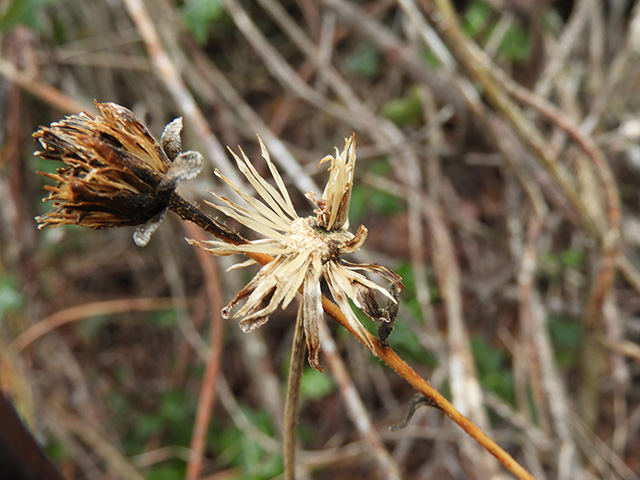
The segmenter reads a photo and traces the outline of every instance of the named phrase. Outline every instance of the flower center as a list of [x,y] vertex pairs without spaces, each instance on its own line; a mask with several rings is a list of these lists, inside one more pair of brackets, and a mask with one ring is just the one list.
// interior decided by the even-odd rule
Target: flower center
[[303,218],[298,218],[292,222],[286,244],[289,247],[301,251],[312,251],[321,257],[322,263],[326,263],[330,259],[339,255],[341,246],[353,238],[352,234],[343,230],[338,230],[328,231],[321,227],[317,226],[317,219],[313,216]]

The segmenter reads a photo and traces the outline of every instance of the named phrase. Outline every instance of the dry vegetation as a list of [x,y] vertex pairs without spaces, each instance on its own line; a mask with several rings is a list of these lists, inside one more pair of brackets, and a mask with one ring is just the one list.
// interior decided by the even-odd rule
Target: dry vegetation
[[[207,236],[169,216],[145,249],[134,246],[131,229],[92,231],[70,226],[38,232],[33,217],[42,213],[45,180],[34,173],[56,167],[33,157],[32,131],[67,114],[93,110],[93,100],[122,104],[134,110],[158,139],[164,125],[179,115],[185,117],[184,145],[205,155],[205,173],[180,189],[183,196],[202,203],[206,188],[223,190],[212,169],[235,173],[224,145],[242,145],[251,159],[260,157],[255,134],[261,135],[289,186],[300,213],[308,204],[303,195],[327,180],[317,162],[355,131],[359,153],[350,225],[366,224],[370,238],[357,260],[382,263],[402,274],[406,286],[390,346],[538,479],[637,479],[640,475],[640,194],[640,117],[640,6],[632,1],[575,1],[497,0],[456,2],[454,13],[447,0],[219,0],[5,0],[1,28],[0,289],[0,384],[67,479],[193,479],[200,467],[189,453],[199,439],[206,443],[200,479],[270,479],[282,474],[283,398],[296,309],[279,310],[265,327],[245,335],[234,322],[220,323],[219,310],[247,280],[247,271],[223,272],[232,262],[198,252],[182,239]],[[510,479],[509,473],[436,408],[421,408],[406,429],[390,433],[389,427],[403,419],[414,390],[328,318],[336,349],[325,343],[320,359],[324,374],[305,367],[301,388],[299,477],[319,479]]]

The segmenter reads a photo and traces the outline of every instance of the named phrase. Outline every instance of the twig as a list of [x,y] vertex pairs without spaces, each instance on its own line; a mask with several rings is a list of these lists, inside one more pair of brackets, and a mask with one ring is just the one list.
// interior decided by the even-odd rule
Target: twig
[[127,312],[167,310],[172,308],[173,304],[171,298],[132,298],[88,303],[74,306],[57,312],[46,317],[23,332],[12,342],[11,347],[20,352],[37,340],[53,330],[63,325],[98,315],[109,315]]
[[238,185],[244,184],[228,159],[224,149],[210,128],[202,112],[184,83],[182,77],[163,47],[153,22],[143,0],[124,0],[124,4],[149,53],[154,68],[170,94],[176,106],[191,123],[199,135],[207,153],[214,162],[228,172],[229,178]]
[[[443,297],[448,328],[448,343],[449,353],[448,362],[453,402],[482,428],[486,428],[488,424],[481,387],[477,375],[475,362],[471,349],[469,335],[463,317],[460,271],[455,255],[452,239],[443,219],[438,204],[423,199],[422,204],[425,216],[430,227],[432,242],[434,265],[439,287]],[[475,463],[475,467],[483,467],[478,475],[488,477],[494,476],[495,464],[490,464],[472,445],[467,445],[464,449],[468,458],[483,459],[482,464]]]
[[507,95],[502,86],[495,81],[493,72],[499,67],[492,64],[481,49],[466,38],[460,29],[457,16],[449,0],[422,0],[424,8],[432,18],[436,28],[462,67],[471,79],[481,84],[484,88],[484,94],[496,110],[506,118],[516,134],[529,151],[535,154],[554,178],[571,204],[578,214],[583,227],[592,235],[597,236],[597,232],[602,228],[586,209],[581,197],[574,184],[572,174],[557,159],[552,156],[541,134],[532,123]]
[[[485,94],[496,110],[505,116],[524,145],[535,154],[552,175],[579,216],[582,225],[589,234],[601,241],[602,253],[598,263],[597,272],[592,282],[590,297],[583,321],[588,335],[598,332],[602,327],[603,307],[606,296],[612,287],[620,242],[620,205],[615,182],[605,159],[597,154],[597,150],[589,149],[588,141],[581,135],[574,137],[580,147],[589,151],[593,165],[600,177],[605,191],[606,219],[592,215],[575,185],[568,170],[551,155],[540,132],[507,95],[503,87],[507,82],[502,74],[502,85],[497,80],[499,71],[479,48],[464,36],[450,0],[433,0],[433,3],[423,0],[424,6],[433,19],[436,27],[451,50],[471,78],[479,82],[484,88]],[[584,414],[594,422],[597,414],[595,405],[599,395],[598,386],[601,374],[601,359],[602,351],[584,350],[582,366],[584,385],[581,395]]]
[[577,449],[571,434],[568,422],[570,409],[567,395],[557,370],[546,321],[546,316],[542,309],[542,305],[533,286],[534,272],[537,256],[537,245],[543,226],[543,222],[541,218],[534,217],[530,222],[525,245],[518,274],[519,294],[519,299],[521,307],[520,324],[530,346],[528,356],[537,369],[531,369],[531,375],[539,375],[539,379],[546,394],[546,400],[556,433],[560,441],[559,451],[563,454],[557,455],[559,477],[568,480],[577,476]]
[[550,57],[543,71],[538,80],[534,90],[536,94],[542,97],[547,97],[553,86],[553,83],[558,73],[565,64],[567,58],[576,44],[581,44],[581,40],[585,38],[582,34],[588,19],[590,11],[594,8],[594,0],[582,0],[577,2],[572,11],[570,18],[564,28],[562,35],[555,48],[549,50]]
[[18,71],[13,64],[4,59],[0,58],[0,74],[4,76],[7,80],[20,86],[21,88],[62,112],[67,114],[71,114],[80,111],[89,111],[93,109],[93,105],[84,104],[56,89],[46,84],[29,77],[23,73]]
[[[368,332],[369,339],[374,347],[374,354],[394,370],[417,390],[432,401],[451,419],[495,457],[520,480],[533,480],[532,476],[516,461],[472,422],[463,415],[425,380],[421,377],[403,360],[390,348],[383,348],[376,337]],[[240,236],[231,232],[193,205],[174,194],[169,208],[180,215],[183,219],[191,221],[223,240],[237,245],[248,241]],[[336,304],[323,296],[322,302],[325,312],[339,323],[366,346],[365,339],[360,339]],[[272,261],[272,256],[252,253],[246,255],[261,265]]]
[[57,417],[62,420],[66,427],[85,443],[91,446],[93,451],[99,456],[116,476],[124,480],[143,480],[144,476],[136,470],[126,457],[104,437],[102,433],[96,428],[92,426],[87,422],[64,410],[60,407],[54,407]]
[[[203,249],[197,249],[197,256],[203,272],[207,291],[211,304],[210,351],[202,383],[190,446],[191,450],[186,475],[186,480],[198,480],[201,471],[208,429],[213,409],[216,393],[216,383],[220,369],[223,344],[224,323],[220,312],[224,304],[222,298],[219,279],[216,270],[216,263],[213,256],[209,255]],[[193,225],[185,224],[188,234],[192,237],[198,239],[204,239],[201,231]]]
[[373,427],[364,405],[351,379],[341,358],[337,352],[337,347],[325,323],[320,321],[319,326],[320,339],[328,366],[338,385],[339,390],[344,400],[348,412],[358,431],[370,448],[374,460],[379,467],[384,478],[391,480],[400,480],[400,474],[396,463],[385,448],[380,437]]

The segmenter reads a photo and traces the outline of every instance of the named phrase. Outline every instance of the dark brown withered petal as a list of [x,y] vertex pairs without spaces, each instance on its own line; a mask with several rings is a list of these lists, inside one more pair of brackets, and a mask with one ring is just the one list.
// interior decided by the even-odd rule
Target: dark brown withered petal
[[397,274],[390,269],[381,265],[373,263],[353,263],[340,258],[337,263],[353,270],[362,270],[381,275],[383,277],[393,284],[400,293],[404,289],[404,285],[402,282],[402,277]]
[[34,137],[44,149],[35,154],[41,158],[62,163],[56,174],[37,172],[57,182],[55,186],[44,187],[51,193],[46,200],[53,202],[53,210],[36,218],[40,228],[71,224],[97,229],[137,225],[145,225],[136,234],[136,244],[146,243],[162,217],[173,191],[178,183],[194,177],[202,167],[202,156],[195,152],[186,152],[182,158],[179,153],[181,146],[179,136],[182,126],[180,118],[165,127],[164,144],[172,158],[181,159],[173,165],[167,154],[133,112],[117,104],[95,102],[100,115],[82,113],[67,117],[35,132]]
[[363,245],[366,240],[368,233],[368,229],[364,225],[360,225],[354,235],[353,239],[341,246],[341,253],[351,253],[356,251]]
[[81,180],[70,180],[65,184],[64,192],[56,194],[52,192],[51,196],[45,200],[53,200],[53,209],[42,216],[35,217],[40,229],[51,226],[57,226],[65,224],[74,224],[90,228],[97,229],[125,226],[134,226],[144,223],[164,208],[164,203],[160,201],[156,195],[144,194],[135,194],[130,191],[102,186],[96,186]]
[[360,303],[362,311],[372,320],[378,322],[389,322],[390,320],[387,310],[381,307],[380,306],[376,298],[375,292],[370,288],[356,282],[352,282],[356,293],[358,302]]

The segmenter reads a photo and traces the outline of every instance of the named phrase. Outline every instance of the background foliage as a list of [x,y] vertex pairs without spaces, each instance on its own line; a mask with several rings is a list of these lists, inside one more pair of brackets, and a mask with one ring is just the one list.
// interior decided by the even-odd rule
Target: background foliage
[[[302,195],[326,180],[316,163],[354,130],[358,140],[358,172],[352,200],[351,225],[366,224],[370,236],[358,259],[386,264],[402,275],[406,285],[392,347],[540,479],[632,479],[640,476],[640,353],[638,249],[640,242],[638,66],[640,8],[634,1],[454,1],[464,34],[484,51],[504,95],[510,95],[550,156],[567,170],[574,197],[514,126],[516,121],[496,106],[487,84],[456,63],[433,21],[430,3],[407,0],[324,1],[145,0],[148,18],[135,0],[6,0],[0,3],[0,142],[0,385],[68,479],[127,478],[184,479],[207,355],[210,324],[218,314],[201,261],[182,238],[195,235],[174,219],[165,221],[146,249],[134,246],[130,230],[91,231],[71,227],[37,232],[33,217],[43,212],[44,179],[34,173],[56,168],[32,156],[31,132],[67,114],[93,110],[92,100],[116,102],[135,110],[156,137],[175,116],[185,116],[184,146],[204,153],[207,172],[181,192],[198,203],[207,197],[202,188],[223,189],[211,174],[215,167],[228,174],[230,163],[220,145],[242,145],[252,159],[259,156],[255,134],[261,134],[294,194],[299,212],[309,206]],[[242,334],[236,324],[225,323],[222,356],[202,478],[260,479],[281,475],[282,400],[295,313],[288,308],[252,334]],[[330,325],[346,368],[378,436],[403,479],[506,478],[503,470],[434,409],[422,409],[408,429],[392,434],[387,428],[402,419],[413,390],[334,325]],[[321,374],[306,367],[302,380],[300,471],[309,478],[386,478],[370,439],[354,426],[360,420],[330,368]],[[621,198],[623,242],[611,258],[603,239],[614,229],[607,191]],[[216,265],[221,299],[228,301],[248,278],[246,272],[223,273],[230,264],[223,258]],[[587,138],[606,159],[614,178],[609,183],[576,139]],[[41,322],[52,331],[26,344],[22,335]],[[602,274],[610,257],[617,275],[610,285]],[[153,307],[137,308],[137,299],[157,298]],[[563,119],[576,127],[577,136],[568,135]],[[151,25],[159,37],[144,36]]]

